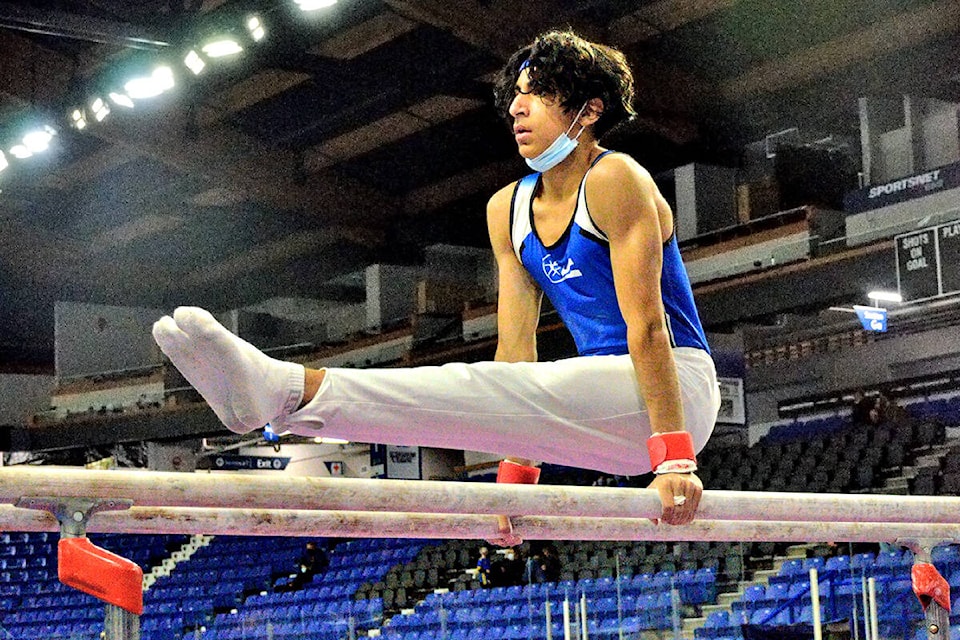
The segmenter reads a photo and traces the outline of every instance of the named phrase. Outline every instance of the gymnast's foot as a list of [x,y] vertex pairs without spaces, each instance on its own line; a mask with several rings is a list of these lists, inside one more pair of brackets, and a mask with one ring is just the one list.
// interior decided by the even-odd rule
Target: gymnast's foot
[[197,307],[180,307],[175,310],[172,317],[166,315],[153,325],[153,337],[161,349],[207,402],[227,428],[238,433],[245,433],[277,421],[297,409],[303,399],[304,385],[304,366],[269,358],[250,344],[231,333],[208,312]]

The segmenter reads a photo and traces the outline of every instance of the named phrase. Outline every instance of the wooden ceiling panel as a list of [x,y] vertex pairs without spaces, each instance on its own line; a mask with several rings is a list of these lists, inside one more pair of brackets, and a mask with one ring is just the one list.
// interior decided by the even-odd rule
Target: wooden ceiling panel
[[722,86],[722,98],[732,102],[738,102],[759,93],[767,93],[810,82],[826,74],[859,63],[868,62],[876,56],[914,46],[943,36],[960,32],[960,2],[933,2],[918,9],[890,17],[839,38],[799,51],[757,67]]
[[390,42],[417,27],[417,22],[403,17],[392,11],[387,10],[355,26],[335,34],[308,50],[309,54],[340,60],[350,60]]

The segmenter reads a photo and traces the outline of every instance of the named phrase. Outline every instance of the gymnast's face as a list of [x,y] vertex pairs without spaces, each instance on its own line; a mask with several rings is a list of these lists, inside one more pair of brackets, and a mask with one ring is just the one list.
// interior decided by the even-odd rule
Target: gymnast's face
[[515,95],[508,110],[513,120],[513,130],[520,155],[526,158],[534,158],[552,144],[557,137],[570,129],[577,113],[563,110],[559,100],[553,96],[543,96],[535,94],[531,90],[528,69],[524,69],[519,75],[514,89]]

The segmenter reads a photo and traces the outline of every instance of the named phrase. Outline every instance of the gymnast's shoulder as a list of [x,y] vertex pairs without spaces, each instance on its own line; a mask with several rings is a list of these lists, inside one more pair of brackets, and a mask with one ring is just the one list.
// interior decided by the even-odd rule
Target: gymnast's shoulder
[[587,188],[593,187],[619,189],[626,187],[632,187],[647,190],[655,187],[654,181],[650,173],[643,166],[627,153],[619,152],[613,152],[602,156],[591,169],[587,177]]
[[514,181],[500,189],[492,195],[487,204],[487,215],[488,221],[501,220],[508,220],[514,191],[518,181]]

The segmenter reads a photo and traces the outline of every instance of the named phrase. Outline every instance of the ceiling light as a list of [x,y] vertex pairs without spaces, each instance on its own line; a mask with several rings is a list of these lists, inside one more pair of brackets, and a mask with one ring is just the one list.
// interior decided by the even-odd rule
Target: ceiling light
[[144,76],[133,79],[126,83],[124,87],[128,96],[135,100],[155,97],[174,87],[174,79],[172,70],[166,66],[162,66],[156,68],[150,76]]
[[115,104],[122,107],[128,108],[132,108],[135,106],[133,100],[128,96],[124,94],[116,92],[110,92],[109,95],[110,100]]
[[299,6],[302,11],[311,11],[332,6],[336,4],[337,0],[294,0]]
[[45,129],[32,131],[24,135],[22,144],[31,154],[35,153],[39,153],[46,150],[55,132],[49,128],[43,128]]
[[75,109],[71,114],[71,118],[72,126],[79,130],[83,130],[87,125],[86,118],[83,111],[79,109]]
[[136,99],[141,99],[154,97],[161,94],[162,90],[156,84],[151,77],[141,77],[128,81],[124,87],[128,95]]
[[247,26],[252,38],[256,42],[258,42],[264,38],[265,34],[265,30],[259,16],[250,16],[247,21]]
[[10,150],[10,154],[17,158],[21,159],[25,159],[30,157],[34,154],[26,146],[22,144],[14,145]]
[[867,294],[867,297],[872,300],[879,301],[899,303],[903,302],[901,294],[894,292],[882,291],[878,290],[876,291],[872,291]]
[[205,68],[206,64],[196,51],[190,50],[184,58],[184,63],[195,75],[199,75],[203,70]]
[[109,106],[104,102],[102,98],[98,97],[91,102],[91,109],[95,119],[97,122],[101,122],[110,112]]
[[340,445],[349,444],[348,440],[336,438],[328,437],[316,437],[312,440],[317,444],[331,444]]
[[0,172],[7,168],[9,164],[4,153],[0,150]]
[[237,41],[226,38],[211,42],[203,46],[202,50],[208,57],[213,58],[225,57],[237,54],[244,50]]

